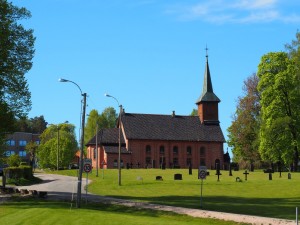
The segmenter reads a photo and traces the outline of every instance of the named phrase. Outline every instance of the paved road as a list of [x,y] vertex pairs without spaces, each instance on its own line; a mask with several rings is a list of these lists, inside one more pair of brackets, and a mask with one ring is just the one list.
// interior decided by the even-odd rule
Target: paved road
[[[295,225],[295,221],[262,217],[235,214],[218,212],[196,209],[191,209],[179,207],[165,206],[156,204],[152,204],[127,200],[118,199],[107,197],[95,195],[88,193],[86,196],[86,192],[84,188],[86,181],[84,178],[82,181],[82,199],[91,202],[100,202],[110,204],[116,204],[128,206],[141,208],[158,210],[176,212],[174,213],[184,214],[195,217],[208,218],[214,218],[224,220],[229,220],[239,222],[262,225]],[[48,191],[48,199],[63,199],[68,200],[74,199],[77,191],[77,177],[72,177],[59,175],[47,174],[39,174],[34,175],[45,181],[40,184],[29,186],[22,186],[17,189],[23,189],[41,191]]]

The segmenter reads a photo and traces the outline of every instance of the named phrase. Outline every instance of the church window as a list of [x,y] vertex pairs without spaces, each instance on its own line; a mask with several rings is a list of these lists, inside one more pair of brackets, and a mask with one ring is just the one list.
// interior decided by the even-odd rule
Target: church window
[[178,166],[178,158],[173,158],[173,163],[175,167]]
[[96,148],[94,148],[93,151],[93,159],[96,159]]
[[147,166],[151,165],[151,157],[146,157],[146,165],[149,165]]
[[186,164],[188,165],[186,166],[190,166],[192,163],[192,159],[191,158],[187,158]]
[[113,165],[113,167],[116,167],[114,168],[118,167],[118,161],[119,160],[115,159]]
[[192,149],[189,145],[187,148],[187,155],[191,155],[192,153]]
[[205,147],[201,147],[200,150],[200,155],[201,157],[205,157]]
[[146,147],[146,154],[150,154],[151,152],[151,147],[152,146],[148,145]]
[[201,160],[200,158],[200,166],[205,166],[206,165],[205,160],[203,157]]
[[164,154],[165,153],[165,149],[163,145],[161,146],[160,147],[160,154]]
[[175,146],[173,148],[173,154],[178,154],[178,148],[179,147]]

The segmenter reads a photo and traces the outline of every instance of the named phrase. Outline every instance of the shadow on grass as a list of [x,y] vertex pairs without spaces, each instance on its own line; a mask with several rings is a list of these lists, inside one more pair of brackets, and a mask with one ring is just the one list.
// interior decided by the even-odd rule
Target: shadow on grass
[[[289,219],[295,219],[295,213],[296,207],[300,205],[300,198],[288,198],[284,199],[272,198],[252,198],[234,197],[222,196],[206,197],[204,196],[202,200],[202,209],[207,210],[240,214],[252,215],[259,216],[276,218]],[[151,197],[152,198],[144,197],[129,197],[124,198],[129,199],[136,201],[145,201],[150,203],[166,205],[189,208],[200,209],[200,196],[173,196]],[[122,198],[119,196],[109,196],[116,198]]]
[[41,199],[30,197],[13,197],[8,201],[4,203],[4,208],[17,208],[18,210],[22,210],[32,208],[59,210],[59,209],[72,210],[76,211],[77,210],[93,210],[110,213],[115,213],[119,215],[127,215],[145,217],[159,217],[171,215],[179,217],[187,217],[184,215],[179,215],[175,213],[148,209],[140,209],[133,207],[111,204],[106,204],[99,202],[88,202],[87,204],[83,202],[81,204],[81,208],[79,209],[76,208],[75,202],[73,203],[73,207],[71,207],[71,202],[66,200],[55,200]]

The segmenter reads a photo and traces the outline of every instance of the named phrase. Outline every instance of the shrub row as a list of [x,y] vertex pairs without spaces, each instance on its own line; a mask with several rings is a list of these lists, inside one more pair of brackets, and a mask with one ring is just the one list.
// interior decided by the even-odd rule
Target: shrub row
[[20,166],[18,167],[8,167],[4,169],[4,173],[7,178],[10,179],[15,179],[17,180],[23,178],[29,180],[33,178],[32,166]]

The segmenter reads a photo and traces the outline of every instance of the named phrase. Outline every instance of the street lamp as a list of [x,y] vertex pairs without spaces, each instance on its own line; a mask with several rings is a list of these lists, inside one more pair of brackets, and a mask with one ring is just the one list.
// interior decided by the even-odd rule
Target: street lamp
[[120,105],[118,100],[114,97],[108,94],[105,94],[106,97],[110,97],[114,99],[117,103],[120,109],[119,116],[119,141],[118,158],[118,178],[119,186],[121,186],[121,119],[122,109],[122,105]]
[[82,91],[78,84],[75,83],[75,82],[65,79],[61,78],[57,81],[62,82],[69,82],[75,84],[78,88],[80,90],[81,96],[83,96],[82,116],[82,118],[81,123],[82,121],[81,128],[82,129],[81,134],[80,148],[79,167],[78,181],[77,192],[77,200],[76,202],[77,208],[80,208],[81,200],[81,191],[82,181],[83,163],[83,157],[84,139],[84,132],[85,120],[86,102],[86,93],[82,93]]

